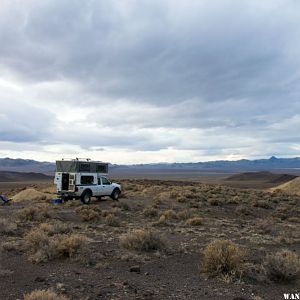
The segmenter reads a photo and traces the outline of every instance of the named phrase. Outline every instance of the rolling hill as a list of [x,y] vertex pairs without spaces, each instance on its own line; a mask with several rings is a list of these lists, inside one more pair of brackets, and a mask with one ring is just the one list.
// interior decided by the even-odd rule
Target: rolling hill
[[48,176],[44,174],[40,173],[28,172],[22,172],[4,171],[0,171],[0,182],[9,182],[28,181],[35,181],[52,180],[53,178],[52,176]]

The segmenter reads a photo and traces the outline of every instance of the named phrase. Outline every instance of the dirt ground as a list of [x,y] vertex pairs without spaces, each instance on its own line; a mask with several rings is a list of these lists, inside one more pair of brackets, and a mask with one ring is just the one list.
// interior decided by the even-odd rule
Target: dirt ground
[[[38,289],[50,289],[71,299],[252,299],[284,299],[283,294],[299,292],[299,277],[292,281],[286,282],[274,281],[267,276],[265,264],[267,257],[285,248],[300,255],[300,229],[299,225],[300,197],[277,192],[272,193],[260,190],[248,189],[238,189],[221,185],[192,182],[149,180],[120,180],[124,190],[120,201],[114,201],[109,198],[98,200],[94,199],[91,205],[83,205],[77,200],[55,205],[44,199],[33,201],[27,200],[0,206],[0,224],[1,246],[0,269],[0,298],[7,300],[23,299],[23,295]],[[203,272],[205,246],[216,240],[229,240],[236,244],[245,253],[239,266],[238,275],[214,275]],[[124,238],[136,230],[151,232],[157,241],[157,248],[136,249]],[[49,182],[19,184],[19,186],[1,186],[2,191],[10,196],[29,186],[45,193],[54,193],[54,188]],[[63,242],[69,235],[77,236],[77,240]],[[55,244],[61,252],[51,248]],[[31,234],[34,230],[36,235],[35,240]],[[50,240],[43,240],[46,236]]]

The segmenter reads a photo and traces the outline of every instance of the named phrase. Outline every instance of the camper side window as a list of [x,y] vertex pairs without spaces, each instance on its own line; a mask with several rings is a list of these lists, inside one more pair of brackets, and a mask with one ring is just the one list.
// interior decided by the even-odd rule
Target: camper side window
[[86,163],[81,163],[79,167],[79,171],[82,172],[90,172],[90,164]]
[[92,176],[81,176],[81,184],[86,185],[95,183],[94,182],[94,177]]

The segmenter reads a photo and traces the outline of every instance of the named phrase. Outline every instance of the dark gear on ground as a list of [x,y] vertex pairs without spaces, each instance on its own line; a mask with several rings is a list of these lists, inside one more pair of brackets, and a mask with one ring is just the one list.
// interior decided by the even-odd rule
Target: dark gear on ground
[[9,201],[9,200],[6,196],[2,195],[0,195],[0,201],[2,201],[4,203],[8,203]]

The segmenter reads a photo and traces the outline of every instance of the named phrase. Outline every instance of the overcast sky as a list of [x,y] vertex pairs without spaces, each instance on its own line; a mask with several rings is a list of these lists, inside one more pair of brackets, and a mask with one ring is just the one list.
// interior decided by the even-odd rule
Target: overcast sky
[[27,158],[49,161],[63,157],[85,157],[118,163],[183,162],[221,159],[258,158],[274,155],[284,157],[300,155],[300,0],[121,0],[0,0],[0,157]]

